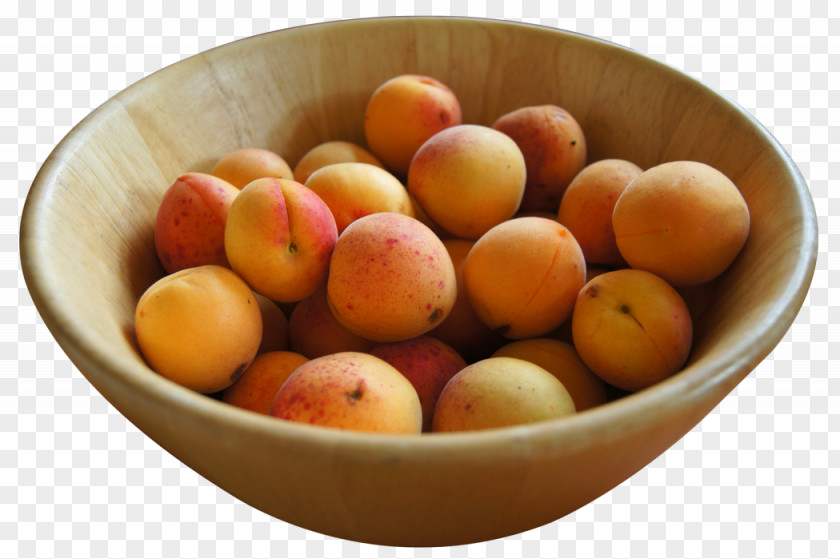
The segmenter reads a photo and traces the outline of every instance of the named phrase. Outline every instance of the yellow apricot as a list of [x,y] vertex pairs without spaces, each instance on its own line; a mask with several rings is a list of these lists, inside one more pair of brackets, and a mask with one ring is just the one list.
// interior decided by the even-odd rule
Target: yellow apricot
[[163,376],[181,385],[202,393],[213,393],[227,388],[242,374],[256,356],[262,337],[262,321],[259,306],[252,290],[237,274],[227,268],[215,265],[206,265],[185,269],[163,277],[147,289],[139,299],[135,312],[135,330],[140,349],[151,368]]

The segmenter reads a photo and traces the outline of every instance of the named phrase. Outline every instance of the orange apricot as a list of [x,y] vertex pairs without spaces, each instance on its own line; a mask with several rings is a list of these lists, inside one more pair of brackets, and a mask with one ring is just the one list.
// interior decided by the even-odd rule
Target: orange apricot
[[586,271],[583,255],[575,239],[564,226],[553,220],[537,217],[523,217],[507,221],[493,228],[478,239],[466,258],[464,266],[464,283],[470,301],[477,314],[490,328],[495,329],[508,338],[517,339],[541,336],[559,327],[571,315],[577,294],[584,284]]
[[337,140],[320,143],[311,149],[298,161],[293,170],[294,180],[304,184],[311,174],[315,171],[330,164],[351,162],[366,163],[385,169],[384,165],[372,154],[364,148],[352,142]]
[[254,412],[268,415],[278,390],[287,379],[299,366],[308,361],[306,357],[296,353],[287,351],[271,351],[257,356],[239,379],[226,389],[222,395],[222,401],[231,405]]
[[227,268],[214,265],[206,265],[185,269],[165,276],[150,286],[139,299],[135,311],[135,327],[137,340],[142,354],[151,368],[163,376],[181,385],[202,393],[213,393],[227,388],[242,374],[256,356],[262,337],[262,322],[260,310],[254,294],[248,285],[235,273]]
[[675,161],[658,165],[643,172],[626,187],[616,202],[612,218],[618,250],[631,267],[652,272],[675,286],[685,286],[701,284],[716,277],[729,267],[745,244],[750,228],[750,214],[746,202],[735,184],[724,174],[707,164],[694,161]]
[[261,148],[241,148],[228,153],[219,159],[210,173],[229,182],[239,189],[257,179],[269,177],[289,180],[293,178],[293,171],[285,160],[275,152]]
[[390,211],[414,217],[414,209],[407,190],[397,178],[386,170],[366,163],[350,162],[346,163],[335,163],[314,171],[304,184],[318,195],[330,209],[334,217],[339,235],[354,220],[372,213]]
[[427,139],[443,129],[460,124],[462,118],[460,105],[454,93],[448,86],[429,76],[407,74],[394,77],[381,84],[372,94],[367,104],[364,115],[364,131],[368,149],[392,172],[401,179],[405,177],[414,154]]
[[612,224],[613,210],[619,197],[629,183],[642,173],[642,169],[632,162],[619,159],[605,159],[593,163],[584,168],[570,183],[561,200],[556,219],[568,228],[580,245],[588,264],[598,264],[608,266],[624,266],[625,262],[617,246]]
[[471,124],[464,124],[448,128],[434,135],[420,147],[411,163],[406,186],[429,217],[454,236],[471,239],[476,239],[492,227],[513,217],[519,209],[526,182],[526,168],[522,153],[510,137],[489,127]]
[[675,374],[685,363],[691,349],[693,328],[688,308],[676,290],[663,279],[649,272],[627,268],[598,275],[585,285],[578,296],[572,319],[572,333],[575,347],[582,360],[594,373],[611,385],[632,392],[646,388]]

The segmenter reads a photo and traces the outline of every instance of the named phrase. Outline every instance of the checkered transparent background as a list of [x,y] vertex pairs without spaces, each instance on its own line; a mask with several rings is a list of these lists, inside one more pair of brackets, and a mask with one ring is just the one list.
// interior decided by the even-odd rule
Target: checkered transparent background
[[[309,0],[297,3],[130,2],[128,7],[105,1],[42,3],[6,0],[0,9],[0,558],[59,557],[528,557],[701,557],[840,558],[840,347],[834,342],[840,333],[840,152],[840,5],[830,0],[791,2],[702,1],[689,3],[597,1],[519,3],[429,0],[362,2]],[[581,32],[626,45],[696,76],[742,105],[771,131],[791,155],[810,185],[819,219],[820,253],[810,295],[789,332],[771,355],[693,431],[637,475],[574,514],[518,536],[467,546],[427,549],[381,547],[340,540],[292,526],[253,510],[189,470],[131,425],[96,392],[68,360],[38,316],[22,278],[17,249],[20,212],[34,176],[49,153],[73,125],[116,92],[164,66],[211,47],[262,32],[332,19],[388,15],[462,15],[517,20]]]

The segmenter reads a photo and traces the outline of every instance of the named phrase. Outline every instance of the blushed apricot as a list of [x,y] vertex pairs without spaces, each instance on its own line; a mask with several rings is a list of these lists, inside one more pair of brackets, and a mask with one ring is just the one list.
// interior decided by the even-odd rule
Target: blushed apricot
[[567,229],[556,221],[538,217],[523,217],[507,221],[493,228],[478,239],[466,258],[464,266],[464,283],[470,301],[478,316],[491,328],[512,339],[542,336],[557,328],[570,317],[577,294],[584,284],[586,267],[580,247]]
[[230,209],[225,230],[225,250],[232,269],[239,273],[255,291],[275,301],[285,303],[298,301],[311,295],[326,275],[331,253],[337,238],[335,221],[327,205],[310,189],[292,180],[264,178],[251,182],[240,191]]
[[240,189],[252,181],[262,178],[275,178],[293,180],[293,171],[285,160],[275,152],[262,148],[243,148],[232,151],[219,159],[210,173],[227,181]]
[[224,247],[224,231],[229,209],[239,191],[234,186],[223,180],[208,174],[191,172],[180,175],[166,190],[159,206],[155,223],[155,246],[158,258],[168,274],[190,267],[210,264],[229,266]]
[[163,277],[147,289],[138,301],[135,313],[135,325],[137,340],[141,351],[151,368],[163,376],[181,385],[202,393],[211,393],[226,389],[242,374],[256,356],[262,337],[262,322],[260,310],[254,294],[248,285],[230,269],[214,265],[205,265],[182,270]]
[[575,403],[575,409],[579,412],[605,403],[607,398],[606,393],[605,383],[584,364],[573,345],[557,340],[549,338],[532,338],[511,342],[505,345],[492,354],[493,357],[512,357],[522,359],[538,365],[555,376],[561,381]]
[[513,139],[524,155],[527,171],[527,182],[521,205],[522,210],[541,210],[556,212],[566,188],[586,164],[587,150],[584,132],[574,117],[563,108],[553,105],[538,105],[519,108],[500,117],[493,123],[492,127],[508,135]]
[[607,159],[592,163],[579,172],[569,185],[561,199],[556,219],[568,228],[580,245],[588,264],[598,264],[608,266],[624,266],[625,262],[618,249],[612,224],[613,210],[617,200],[628,184],[642,173],[642,169],[632,162],[619,159]]
[[750,230],[750,214],[746,202],[735,184],[723,173],[704,163],[693,161],[676,161],[661,164],[646,170],[627,186],[616,202],[612,218],[618,249],[631,267],[650,271],[675,286],[697,285],[711,280],[728,268],[744,246]]
[[431,230],[416,219],[400,214],[384,212],[369,215],[352,222],[337,240],[330,262],[327,286],[327,299],[333,313],[340,323],[358,335],[379,342],[399,341],[424,334],[441,322],[450,312],[456,298],[456,279],[453,264],[442,242]]
[[519,209],[525,187],[526,175],[525,161],[520,150],[510,137],[489,127],[470,124],[464,124],[446,129],[434,135],[420,147],[411,163],[406,186],[429,217],[454,236],[471,239],[476,239],[492,227],[513,217]]
[[407,190],[396,177],[384,169],[365,163],[349,162],[332,164],[315,171],[309,177],[304,185],[318,195],[330,209],[334,217],[339,235],[353,221],[363,216],[378,212],[394,212],[414,217],[414,209]]
[[348,351],[363,352],[368,352],[377,344],[352,332],[342,325],[335,317],[329,307],[326,295],[326,287],[325,282],[309,297],[297,303],[289,316],[289,343],[291,349],[312,359],[330,354]]
[[295,180],[303,185],[314,171],[331,164],[352,162],[367,163],[385,169],[384,165],[372,154],[364,148],[354,143],[346,141],[334,140],[319,144],[311,149],[298,161],[293,170]]
[[463,358],[451,347],[437,339],[427,336],[421,336],[407,340],[381,344],[372,349],[370,353],[392,365],[411,382],[418,394],[423,412],[423,431],[431,431],[434,408],[441,391],[450,379],[467,365]]
[[222,396],[222,401],[231,405],[254,412],[268,415],[278,390],[288,378],[299,366],[308,361],[306,357],[296,353],[287,351],[273,351],[259,354],[238,380],[225,390]]
[[368,149],[392,172],[401,179],[405,177],[414,154],[427,139],[443,129],[460,124],[462,118],[460,105],[454,93],[448,86],[429,76],[407,74],[394,77],[381,84],[372,94],[365,109],[364,120],[364,131]]
[[580,292],[575,305],[572,320],[572,331],[575,348],[583,361],[592,371],[609,384],[628,391],[637,391],[661,381],[677,372],[685,363],[691,349],[693,328],[688,308],[676,290],[661,278],[649,272],[628,268],[600,274],[588,282]]
[[286,420],[346,430],[402,434],[420,434],[422,426],[422,410],[419,398],[411,383],[389,363],[369,354],[354,352],[343,352],[328,355],[311,360],[297,368],[278,391],[271,409],[271,415]]
[[490,356],[493,351],[508,341],[496,331],[487,326],[476,313],[469,300],[464,284],[463,271],[466,258],[475,241],[454,238],[442,240],[455,267],[457,286],[456,300],[450,314],[436,327],[427,334],[438,339],[455,349],[467,362],[473,362]]

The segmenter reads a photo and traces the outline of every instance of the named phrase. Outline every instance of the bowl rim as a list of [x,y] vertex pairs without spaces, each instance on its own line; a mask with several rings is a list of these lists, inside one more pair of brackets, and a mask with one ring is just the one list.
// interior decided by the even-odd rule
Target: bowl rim
[[[525,22],[458,16],[386,16],[321,22],[264,32],[213,47],[164,67],[146,76],[109,98],[76,124],[55,147],[37,173],[28,192],[21,217],[19,241],[21,268],[35,306],[56,341],[83,374],[89,367],[119,379],[128,389],[212,423],[222,423],[272,438],[294,439],[299,443],[322,447],[382,450],[403,454],[428,455],[443,450],[466,452],[496,448],[527,439],[532,444],[558,439],[585,444],[590,432],[619,424],[629,426],[658,421],[656,415],[645,412],[652,407],[663,411],[684,406],[685,402],[714,391],[729,391],[772,351],[788,330],[806,297],[815,268],[817,253],[817,229],[815,209],[807,184],[790,156],[772,134],[750,113],[727,96],[691,75],[634,49],[582,33]],[[725,366],[712,368],[690,364],[679,373],[649,388],[569,417],[525,425],[459,433],[434,433],[412,436],[357,432],[288,422],[237,408],[182,387],[137,365],[149,378],[140,379],[126,373],[111,357],[90,344],[83,333],[68,331],[63,326],[70,322],[58,300],[49,296],[50,279],[29,264],[37,258],[40,240],[35,234],[53,188],[66,156],[73,152],[88,129],[157,74],[211,52],[235,45],[242,47],[265,36],[303,32],[306,28],[381,24],[394,20],[474,22],[493,27],[517,27],[566,36],[600,45],[605,49],[620,49],[645,60],[671,76],[698,84],[739,112],[768,144],[791,176],[803,216],[801,253],[785,282],[781,295],[768,309],[761,328],[754,329],[726,349],[714,362]]]

